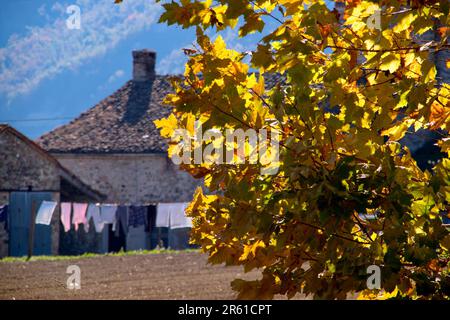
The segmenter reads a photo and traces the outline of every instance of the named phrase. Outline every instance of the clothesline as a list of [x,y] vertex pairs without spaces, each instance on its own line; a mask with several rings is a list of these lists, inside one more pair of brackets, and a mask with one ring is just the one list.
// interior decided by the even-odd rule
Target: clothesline
[[[148,211],[151,207],[156,208],[155,227],[166,227],[172,229],[192,227],[192,219],[184,214],[188,203],[159,203],[156,205],[141,206],[135,205],[123,205],[100,203],[82,203],[60,202],[60,220],[66,232],[70,231],[72,224],[77,232],[79,227],[82,223],[86,232],[89,232],[89,228],[90,220],[93,220],[96,232],[101,233],[105,225],[110,224],[114,232],[118,231],[118,224],[126,233],[129,227],[137,227],[149,224]],[[40,206],[35,220],[36,224],[50,225],[55,210],[58,204],[56,201],[43,201]]]
[[[107,205],[126,206],[156,206],[162,204],[166,205],[167,204],[171,204],[174,202],[97,202],[91,204],[100,205]],[[182,203],[189,203],[187,202],[179,202]],[[61,201],[62,204],[65,201]]]

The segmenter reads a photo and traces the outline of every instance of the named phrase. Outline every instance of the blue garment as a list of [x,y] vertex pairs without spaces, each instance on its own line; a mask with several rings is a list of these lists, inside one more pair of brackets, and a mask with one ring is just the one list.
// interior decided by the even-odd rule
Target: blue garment
[[143,206],[130,206],[129,209],[128,226],[130,226],[136,228],[143,225],[147,225],[147,207]]
[[115,235],[118,237],[120,234],[120,228],[122,228],[122,231],[126,236],[128,232],[128,207],[124,206],[119,206],[117,211],[116,214],[116,220],[118,224],[118,227],[116,227],[116,231]]
[[156,217],[157,211],[157,207],[153,205],[149,205],[147,209],[147,221],[146,232],[152,232],[155,227]]
[[0,206],[0,223],[4,222],[5,224],[5,229],[8,230],[8,205],[4,205]]

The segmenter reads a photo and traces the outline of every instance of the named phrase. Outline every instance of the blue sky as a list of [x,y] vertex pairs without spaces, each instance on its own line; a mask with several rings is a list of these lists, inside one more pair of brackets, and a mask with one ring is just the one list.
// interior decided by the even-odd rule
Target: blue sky
[[[126,0],[119,6],[113,4],[114,0],[3,0],[0,12],[0,123],[8,123],[26,135],[33,139],[48,131],[68,122],[119,88],[131,78],[131,50],[147,48],[157,51],[157,74],[182,73],[185,59],[181,49],[189,46],[195,39],[195,31],[156,23],[162,11],[160,5],[151,0]],[[255,41],[253,37],[244,40],[238,39],[235,32],[227,31],[222,35],[230,46],[240,50],[252,50]],[[77,5],[81,12],[81,29],[69,29],[65,24],[70,15],[66,10],[71,5]]]

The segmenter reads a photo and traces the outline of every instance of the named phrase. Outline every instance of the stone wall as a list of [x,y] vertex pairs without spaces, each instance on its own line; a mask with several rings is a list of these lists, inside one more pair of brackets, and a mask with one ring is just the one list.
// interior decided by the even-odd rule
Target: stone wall
[[21,190],[25,191],[31,187],[33,191],[43,190],[47,191],[52,190],[59,190],[60,186],[60,182],[59,169],[56,164],[22,140],[7,131],[0,135],[0,192],[7,190]]
[[110,155],[54,154],[63,166],[70,170],[88,185],[106,195],[106,201],[125,204],[145,204],[159,202],[187,202],[191,200],[196,187],[201,184],[201,180],[195,180],[188,174],[179,170],[165,154],[114,154]]
[[8,205],[9,203],[9,193],[7,192],[0,192],[0,205]]

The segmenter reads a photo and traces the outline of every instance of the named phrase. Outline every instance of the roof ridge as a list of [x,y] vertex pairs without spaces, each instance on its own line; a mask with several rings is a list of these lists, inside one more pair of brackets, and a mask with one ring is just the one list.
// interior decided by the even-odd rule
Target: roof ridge
[[[169,76],[157,75],[153,82],[136,82],[130,79],[112,93],[81,113],[69,122],[46,133],[39,137],[36,142],[48,151],[58,153],[84,153],[88,152],[97,153],[113,153],[130,152],[134,153],[165,152],[166,146],[165,140],[159,137],[159,133],[150,120],[146,129],[141,119],[161,118],[167,115],[169,108],[162,106],[161,101],[172,89],[167,80]],[[144,136],[151,137],[150,141],[142,141]]]

